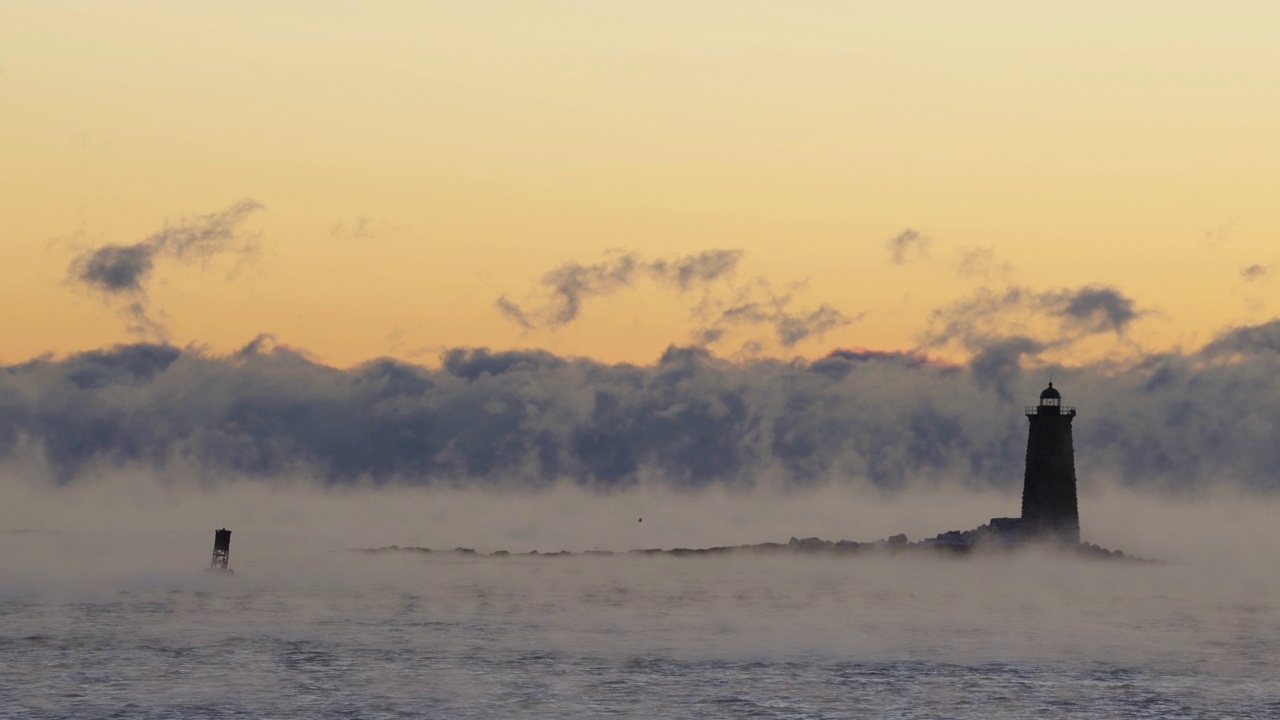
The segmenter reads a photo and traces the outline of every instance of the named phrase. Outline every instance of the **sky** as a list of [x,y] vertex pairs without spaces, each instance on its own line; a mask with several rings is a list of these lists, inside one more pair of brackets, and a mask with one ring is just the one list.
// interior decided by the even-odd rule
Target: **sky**
[[328,483],[461,482],[640,486],[653,476],[678,485],[865,480],[878,489],[935,481],[1014,492],[1021,477],[1026,428],[1021,412],[1051,376],[1081,410],[1075,441],[1083,490],[1092,482],[1198,490],[1223,482],[1274,491],[1280,337],[1280,193],[1280,6],[1264,2],[955,3],[945,2],[311,2],[302,3],[16,2],[0,6],[0,367],[0,465],[59,484],[130,465],[197,478],[310,476]]
[[[1052,362],[1071,364],[1172,349],[1196,350],[1229,329],[1275,316],[1280,206],[1280,48],[1274,41],[1280,8],[1265,2],[983,3],[685,2],[303,3],[7,3],[0,13],[0,201],[6,262],[0,265],[0,300],[6,307],[0,360],[9,363],[145,340],[231,353],[264,332],[338,368],[385,356],[434,366],[448,347],[535,348],[608,362],[653,363],[669,345],[704,344],[720,357],[820,357],[835,348],[918,350],[963,363],[975,347],[939,335],[948,312],[993,292],[1061,293],[1104,287],[1128,303],[1132,321],[1048,352]],[[159,247],[136,284],[108,289],[83,277],[87,257],[100,248],[130,246],[249,207],[224,227],[225,237],[189,252]],[[734,253],[727,268],[686,283],[651,269],[710,252]],[[1054,342],[1068,331],[1026,307],[990,327]],[[564,279],[579,290],[566,320]],[[618,275],[619,258],[641,264]]]

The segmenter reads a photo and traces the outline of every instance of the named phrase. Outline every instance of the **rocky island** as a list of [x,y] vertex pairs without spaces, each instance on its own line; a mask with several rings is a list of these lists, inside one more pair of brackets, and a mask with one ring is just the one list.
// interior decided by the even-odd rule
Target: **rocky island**
[[[793,537],[786,543],[769,542],[757,544],[706,548],[638,549],[622,553],[602,551],[540,553],[536,550],[523,555],[544,556],[638,554],[643,555],[700,556],[736,553],[823,553],[834,554],[911,553],[957,554],[1007,552],[1033,547],[1045,548],[1068,554],[1092,558],[1138,560],[1118,550],[1110,550],[1081,541],[1075,476],[1072,425],[1077,410],[1073,407],[1063,406],[1061,393],[1050,383],[1040,394],[1038,404],[1024,408],[1030,422],[1020,517],[993,518],[986,524],[969,531],[948,531],[918,542],[912,542],[903,534],[872,542]],[[370,553],[407,552],[430,553],[429,548],[389,546],[361,551]],[[474,549],[456,548],[451,552],[479,555]],[[502,550],[487,555],[491,557],[511,556],[510,552]]]

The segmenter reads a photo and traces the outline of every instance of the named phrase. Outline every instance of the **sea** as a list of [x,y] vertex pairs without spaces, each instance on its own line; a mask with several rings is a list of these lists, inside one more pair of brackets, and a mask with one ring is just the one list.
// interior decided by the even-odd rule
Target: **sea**
[[56,580],[26,571],[0,580],[0,718],[836,718],[1280,718],[1280,584],[1274,574],[1231,563],[1114,562],[1035,553],[970,557],[734,555],[687,557],[629,555],[495,556],[452,551],[368,553],[340,551],[234,562],[235,576],[182,569],[108,573]]

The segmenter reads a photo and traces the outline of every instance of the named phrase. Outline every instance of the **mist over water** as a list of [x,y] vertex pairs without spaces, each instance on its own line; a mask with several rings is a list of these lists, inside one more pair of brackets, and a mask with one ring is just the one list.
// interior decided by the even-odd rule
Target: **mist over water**
[[[681,491],[655,484],[607,493],[566,485],[540,491],[448,488],[323,488],[304,481],[201,483],[125,472],[62,487],[10,471],[1,519],[7,530],[0,551],[0,664],[3,717],[594,717],[610,714],[632,717],[1273,717],[1280,709],[1280,582],[1274,502],[1262,496],[1175,496],[1096,487],[1081,494],[1084,539],[1165,563],[1089,562],[1050,553],[952,558],[917,556],[488,556],[452,552],[456,546],[486,552],[695,547],[787,540],[791,535],[872,540],[900,531],[916,539],[1016,512],[1017,496],[923,486],[889,494],[862,485]],[[214,528],[231,527],[233,578],[205,575]],[[432,547],[437,552],[358,553],[351,548],[391,545]]]
[[[586,12],[547,12],[536,3],[347,3],[160,8],[146,2],[140,16],[48,2],[0,9],[3,174],[5,338],[0,344],[0,718],[1280,718],[1280,269],[1277,185],[1280,64],[1279,3],[1189,3],[1076,15],[1066,4],[1023,3],[997,13],[860,3],[593,3]],[[1109,550],[928,545],[940,532],[959,542],[1075,529],[1077,489],[1081,538]],[[215,528],[230,528],[230,574],[207,572]],[[961,534],[1019,511],[1024,470],[1032,479],[1026,522]]]

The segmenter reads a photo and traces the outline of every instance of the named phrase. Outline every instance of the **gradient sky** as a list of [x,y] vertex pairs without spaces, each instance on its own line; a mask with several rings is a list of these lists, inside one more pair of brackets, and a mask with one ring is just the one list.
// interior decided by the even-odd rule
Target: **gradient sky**
[[[818,356],[835,347],[911,349],[962,359],[971,348],[929,339],[948,312],[1013,287],[1036,293],[1103,287],[1132,302],[1133,320],[1059,350],[1055,362],[1200,346],[1228,327],[1272,319],[1280,302],[1280,4],[1265,2],[956,3],[952,2],[308,2],[11,2],[0,6],[0,305],[0,362],[157,337],[131,331],[124,297],[109,297],[75,280],[75,259],[106,245],[130,245],[251,198],[263,206],[235,227],[238,251],[156,259],[144,290],[148,311],[169,342],[228,353],[263,332],[339,366],[386,354],[431,364],[447,346],[536,347],[609,361],[652,362],[669,343],[689,343],[699,302],[787,297],[798,316],[826,305],[848,321],[786,346],[765,326],[742,325],[710,347],[729,357],[754,340],[762,354]],[[534,310],[548,302],[540,279],[565,263],[592,265],[630,252],[645,261],[669,260],[714,249],[744,251],[733,275],[684,291],[647,278],[584,301],[577,319],[560,327],[523,328],[497,310],[500,296]],[[1064,330],[1033,307],[991,313],[985,321],[1049,341]],[[918,237],[894,263],[891,241],[909,229]]]

